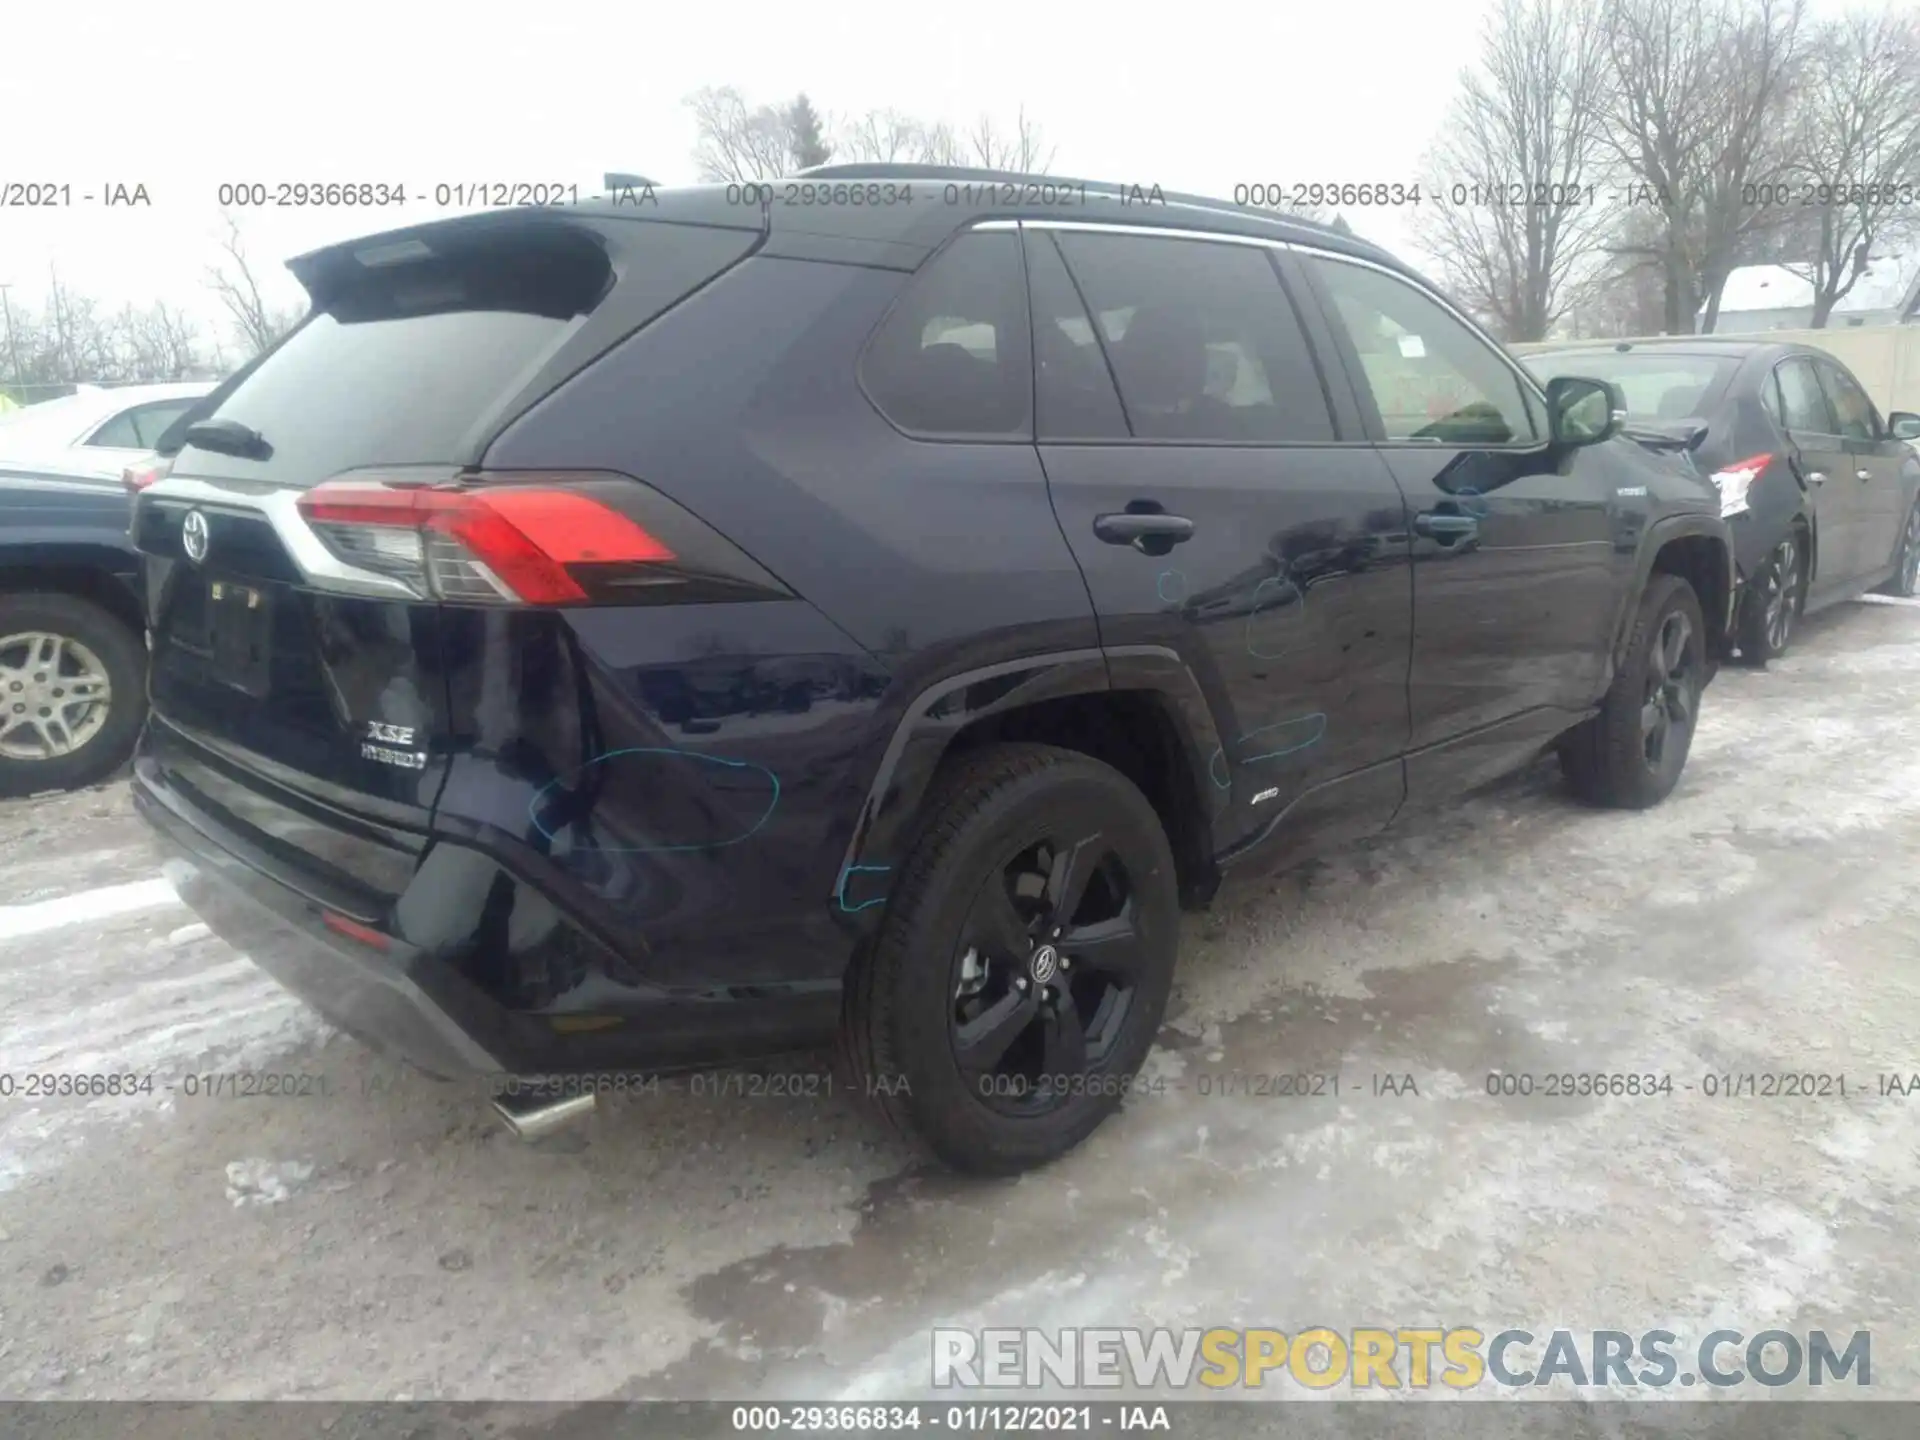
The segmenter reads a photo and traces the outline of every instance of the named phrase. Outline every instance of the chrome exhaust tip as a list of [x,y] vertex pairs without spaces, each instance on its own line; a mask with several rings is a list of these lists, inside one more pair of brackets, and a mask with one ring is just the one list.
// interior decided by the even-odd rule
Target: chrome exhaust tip
[[515,1096],[497,1097],[492,1102],[492,1108],[516,1137],[524,1141],[537,1140],[586,1118],[596,1110],[596,1094],[587,1093],[551,1100]]

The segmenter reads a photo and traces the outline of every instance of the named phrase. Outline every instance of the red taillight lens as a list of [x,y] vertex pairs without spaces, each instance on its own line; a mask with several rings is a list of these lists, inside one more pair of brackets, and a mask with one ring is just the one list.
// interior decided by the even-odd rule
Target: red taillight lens
[[1774,456],[1770,453],[1764,453],[1744,459],[1715,471],[1713,477],[1717,481],[1725,477],[1749,484],[1771,463]]
[[379,931],[332,911],[322,911],[321,918],[324,925],[335,932],[375,949],[383,951],[389,949],[390,939]]
[[407,485],[368,479],[343,479],[323,483],[301,497],[297,505],[309,524],[334,553],[346,562],[403,579],[424,594],[451,600],[545,604],[580,603],[590,598],[569,566],[640,566],[674,561],[674,551],[629,517],[579,491],[548,484],[492,484],[470,487]]
[[136,494],[152,486],[167,475],[172,463],[169,457],[135,463],[125,468],[122,475],[123,486],[129,493]]

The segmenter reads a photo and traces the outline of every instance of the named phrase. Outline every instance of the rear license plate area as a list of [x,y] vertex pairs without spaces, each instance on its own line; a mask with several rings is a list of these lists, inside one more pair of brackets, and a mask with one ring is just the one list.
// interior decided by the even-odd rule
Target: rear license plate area
[[215,678],[254,697],[265,697],[269,689],[272,620],[271,599],[262,589],[222,580],[207,580],[204,615],[206,624],[207,650]]

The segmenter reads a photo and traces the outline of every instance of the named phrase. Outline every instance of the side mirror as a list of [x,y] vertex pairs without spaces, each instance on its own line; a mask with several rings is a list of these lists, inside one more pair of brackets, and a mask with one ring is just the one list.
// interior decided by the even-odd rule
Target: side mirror
[[1888,419],[1889,432],[1892,438],[1904,441],[1920,440],[1920,414],[1909,412],[1894,411],[1889,414]]
[[1548,381],[1545,388],[1549,407],[1551,436],[1556,443],[1572,447],[1594,445],[1618,435],[1626,423],[1627,411],[1623,393],[1617,385],[1603,380],[1574,376],[1559,376]]

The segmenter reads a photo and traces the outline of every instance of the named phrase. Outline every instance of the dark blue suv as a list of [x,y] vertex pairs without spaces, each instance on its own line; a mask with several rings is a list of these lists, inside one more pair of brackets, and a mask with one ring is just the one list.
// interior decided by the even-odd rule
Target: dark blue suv
[[1209,201],[975,171],[831,168],[773,184],[620,193],[580,207],[486,213],[351,242],[291,261],[313,312],[276,350],[217,392],[135,514],[152,630],[151,717],[136,758],[135,801],[162,837],[175,883],[212,926],[345,1029],[440,1076],[544,1077],[539,1101],[505,1107],[520,1129],[646,1075],[742,1062],[830,1041],[881,1110],[955,1166],[1008,1172],[1058,1156],[1122,1103],[1157,1032],[1173,975],[1180,908],[1206,904],[1227,867],[1264,870],[1382,827],[1557,747],[1574,791],[1601,804],[1651,805],[1678,781],[1705,684],[1725,649],[1731,566],[1716,494],[1689,471],[1622,438],[1619,392],[1575,377],[1542,388],[1435,290],[1376,248],[1326,229]]

